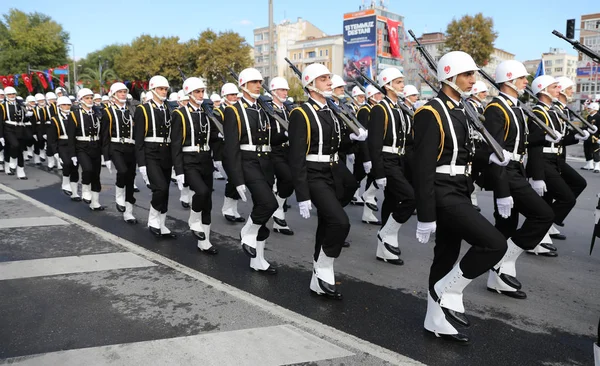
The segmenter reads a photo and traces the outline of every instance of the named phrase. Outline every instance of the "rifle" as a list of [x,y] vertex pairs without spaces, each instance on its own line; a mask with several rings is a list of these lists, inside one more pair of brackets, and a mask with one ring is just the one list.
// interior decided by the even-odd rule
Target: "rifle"
[[[286,100],[287,101],[282,102],[283,105],[286,109],[288,113],[292,111],[294,108],[293,103],[291,103]],[[266,93],[270,94],[272,97],[273,99],[273,95],[274,95],[270,89],[266,86],[263,83],[262,86]],[[277,97],[276,95],[275,97]]]
[[[460,98],[463,105],[465,113],[470,124],[481,134],[485,141],[499,160],[503,162],[504,158],[503,149],[491,134],[487,130],[483,124],[485,118],[479,114],[471,104],[461,94]],[[420,43],[417,38],[411,30],[407,31],[413,38],[417,45],[417,49],[426,60],[430,69],[435,73],[437,70],[437,66],[432,57],[424,47]]]
[[[557,140],[556,139],[557,137],[554,130],[547,126],[545,122],[541,121],[535,114],[529,106],[524,103],[521,103],[520,107],[527,116],[531,120],[540,128],[553,139]],[[479,70],[480,74],[493,86],[500,92],[500,87],[496,83],[494,79],[482,69]]]
[[572,45],[574,49],[578,50],[579,52],[583,53],[591,58],[594,62],[599,63],[600,63],[600,55],[588,47],[582,44],[578,41],[574,41],[567,38],[561,33],[553,29],[552,34],[566,41]]
[[[203,101],[200,106],[205,114],[206,114],[209,120],[216,126],[220,133],[224,135],[224,131],[223,126],[216,117],[213,108],[213,104],[211,100],[209,99],[203,99]],[[178,67],[182,80],[184,81],[187,79],[185,75],[182,70]]]
[[[268,99],[261,94],[257,99],[257,103],[260,107],[262,109],[271,117],[277,121],[286,131],[289,129],[289,123],[278,115],[274,110]],[[238,80],[238,75],[229,65],[228,67],[230,74],[235,78],[233,79]],[[264,88],[264,85],[260,85]]]
[[[584,132],[577,126],[573,124],[565,114],[559,109],[554,106],[551,110],[555,112],[558,116],[561,119],[572,128],[581,136],[584,136]],[[529,86],[527,86],[525,90],[525,92],[537,102],[539,101],[539,99],[533,92]]]
[[580,115],[567,106],[565,106],[565,109],[582,122],[586,127],[590,129],[595,130],[596,128],[595,126],[591,124]]
[[[332,98],[325,98],[328,106],[336,116],[337,118],[341,119],[344,123],[354,134],[359,135],[361,130],[367,130],[357,121],[356,117],[352,111],[348,111],[344,103],[340,101],[340,107],[335,103]],[[289,65],[289,66],[300,80],[302,82],[302,74],[300,70],[285,56],[285,60]]]
[[419,75],[421,78],[436,94],[439,93],[439,89],[437,88],[421,74],[419,72]]

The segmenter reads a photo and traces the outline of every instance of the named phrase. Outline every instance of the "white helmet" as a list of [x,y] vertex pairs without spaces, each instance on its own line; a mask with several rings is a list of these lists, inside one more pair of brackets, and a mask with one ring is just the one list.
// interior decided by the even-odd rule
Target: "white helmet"
[[143,101],[145,100],[146,93],[142,91],[140,94],[140,100]]
[[109,101],[109,97],[107,95],[103,95],[101,99],[102,99],[102,102]]
[[151,78],[149,82],[149,90],[152,90],[158,87],[163,87],[170,88],[168,80],[164,77],[159,75],[156,75]]
[[207,87],[204,83],[201,78],[195,77],[190,77],[185,80],[183,84],[183,88],[184,92],[189,98],[189,99],[193,101],[197,104],[201,104],[203,100],[199,100],[194,97],[192,93],[195,90],[200,89],[204,89]]
[[126,99],[128,100],[132,100],[133,98],[133,96],[132,95],[128,93]]
[[342,77],[336,74],[333,74],[331,79],[332,81],[332,89],[334,89],[342,86],[346,86],[346,82],[344,81]]
[[5,95],[5,93],[3,89],[0,89],[0,95]]
[[381,93],[376,87],[372,85],[368,85],[366,88],[367,99],[368,97],[369,99],[376,95],[376,94]]
[[72,102],[76,100],[75,96],[71,95],[68,96],[69,98]]
[[58,98],[56,103],[58,106],[63,105],[72,105],[72,103],[68,96],[62,96]]
[[362,95],[366,95],[364,91],[359,87],[358,86],[354,86],[352,90],[352,97],[356,97]]
[[451,78],[462,73],[479,70],[472,57],[463,51],[451,51],[440,58],[437,65],[437,77],[440,82]]
[[145,102],[148,102],[152,100],[153,93],[151,92],[147,92],[149,93],[146,93],[144,97],[145,97]]
[[213,102],[219,102],[221,101],[221,97],[218,94],[214,93],[212,95],[211,93],[210,100]]
[[238,86],[241,87],[247,83],[251,81],[263,81],[263,78],[261,74],[257,69],[253,68],[246,68],[239,73],[238,80]]
[[6,95],[11,94],[16,94],[16,89],[14,87],[10,86],[4,89]]
[[271,80],[270,85],[270,89],[273,90],[283,89],[288,90],[290,89],[288,83],[286,79],[282,77],[275,77]]
[[486,92],[488,91],[488,88],[486,84],[482,81],[478,80],[479,81],[476,81],[471,90],[471,95],[475,95],[479,93]]
[[573,98],[572,97],[568,97],[563,91],[564,91],[570,87],[573,87],[575,84],[571,79],[565,76],[561,76],[556,78],[556,80],[559,84],[560,92],[564,96],[569,100]]
[[288,97],[287,100],[288,102],[293,103],[294,103],[294,98],[290,97]]
[[77,95],[77,99],[80,100],[84,97],[88,95],[94,95],[93,91],[88,88],[82,88],[82,89],[78,91]]
[[169,94],[168,101],[177,101],[178,99],[178,94],[177,92],[173,92]]
[[189,97],[187,96],[183,90],[181,90],[177,92],[177,101],[181,102],[182,101],[189,101]]
[[511,81],[518,78],[529,75],[524,65],[520,62],[516,60],[505,60],[498,65],[495,72],[495,81],[498,83],[510,82]]
[[28,95],[25,100],[26,103],[36,102],[36,100],[34,96],[30,95]]
[[93,95],[93,100],[100,99],[101,99],[101,95],[96,93]]
[[236,94],[236,96],[239,92],[238,88],[232,83],[227,83],[223,85],[221,91],[221,95],[224,96],[232,94]]
[[35,100],[39,102],[39,101],[43,101],[45,100],[45,96],[41,93],[37,93],[36,95],[35,93]]
[[56,100],[57,98],[56,94],[53,92],[47,92],[45,95],[46,100],[48,101],[52,100]]
[[404,86],[404,90],[403,92],[406,97],[414,95],[418,95],[419,93],[418,89],[413,85],[406,85]]
[[587,108],[590,110],[597,111],[600,109],[600,107],[599,103],[595,102],[592,103],[591,102]]
[[553,98],[545,91],[547,87],[553,84],[557,83],[556,79],[553,77],[549,75],[542,75],[535,78],[532,82],[532,90],[535,95],[540,94],[538,93],[543,93],[548,96],[548,97]]
[[65,89],[61,87],[57,87],[55,91],[57,94],[60,93],[61,93],[66,96],[66,94],[67,94]]
[[[125,84],[121,82],[116,82],[112,84],[109,91],[109,97],[114,97],[117,91],[123,90],[127,90],[125,91],[129,92],[129,90]],[[124,103],[126,102],[126,98],[125,100],[119,100],[119,102]],[[95,95],[94,98],[95,99],[96,99]]]
[[323,91],[319,90],[315,87],[312,84],[315,79],[322,76],[327,75],[333,76],[327,67],[323,65],[318,63],[314,63],[307,66],[302,73],[302,84],[305,89],[318,93],[324,97],[329,97],[333,94],[332,90],[327,91]]
[[378,76],[378,81],[379,85],[383,87],[392,81],[398,78],[402,78],[404,77],[400,70],[394,67],[388,67],[380,72]]

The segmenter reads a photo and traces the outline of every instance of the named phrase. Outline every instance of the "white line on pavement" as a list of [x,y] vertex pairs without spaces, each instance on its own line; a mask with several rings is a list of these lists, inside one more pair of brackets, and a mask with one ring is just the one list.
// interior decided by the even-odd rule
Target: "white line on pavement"
[[57,217],[50,216],[48,217],[30,217],[18,218],[0,219],[0,229],[14,228],[29,227],[52,226],[61,225],[69,225],[69,223]]
[[0,194],[0,201],[9,200],[16,200],[17,198],[9,194]]

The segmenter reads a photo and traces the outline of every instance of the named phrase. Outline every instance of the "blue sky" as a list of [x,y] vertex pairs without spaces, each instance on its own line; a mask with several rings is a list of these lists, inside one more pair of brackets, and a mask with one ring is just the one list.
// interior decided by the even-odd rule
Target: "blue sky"
[[[253,44],[253,29],[268,25],[268,0],[189,1],[177,0],[163,1],[145,0],[141,1],[109,0],[88,2],[67,0],[52,1],[30,0],[25,1],[3,0],[0,4],[0,14],[6,14],[11,7],[27,12],[37,11],[49,15],[67,30],[75,47],[75,57],[79,59],[91,52],[113,43],[128,43],[141,34],[149,34],[155,36],[178,36],[183,42],[196,37],[203,29],[210,28],[216,31],[234,30],[246,38],[249,44]],[[467,14],[482,12],[485,16],[493,18],[495,30],[499,33],[495,46],[515,54],[517,59],[521,61],[538,58],[551,47],[560,47],[575,55],[570,45],[550,34],[553,28],[565,33],[566,18],[576,18],[578,27],[581,14],[600,12],[600,7],[591,0],[555,1],[505,0],[501,2],[483,1],[455,1],[451,3],[415,1],[385,0],[389,10],[404,16],[406,27],[413,30],[418,36],[424,32],[444,31],[451,20]],[[276,23],[284,19],[295,20],[298,16],[306,19],[328,34],[342,34],[343,13],[354,11],[362,4],[362,0],[274,0],[274,19]]]

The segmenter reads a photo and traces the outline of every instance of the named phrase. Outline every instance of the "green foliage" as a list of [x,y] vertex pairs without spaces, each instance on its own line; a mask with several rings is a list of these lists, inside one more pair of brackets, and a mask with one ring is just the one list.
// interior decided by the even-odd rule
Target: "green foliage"
[[476,63],[481,66],[486,66],[494,49],[494,42],[497,38],[497,34],[493,29],[493,19],[484,17],[482,13],[479,13],[474,16],[465,15],[459,20],[454,19],[448,24],[446,32],[445,52],[457,50],[463,51],[471,55]]
[[109,69],[113,69],[115,64],[115,57],[120,54],[124,45],[116,44],[112,44],[114,45],[109,45],[99,50],[90,53],[84,58],[77,61],[77,65],[78,64],[81,70],[98,68],[100,63],[104,65]]
[[307,98],[305,94],[300,81],[293,72],[289,71],[285,71],[285,77],[288,81],[288,84],[290,88],[288,92],[288,96],[293,98],[296,103],[307,100]]
[[95,68],[88,68],[84,69],[82,74],[78,75],[79,80],[83,82],[83,87],[89,88],[97,92],[101,92],[100,83],[100,79],[102,80],[103,87],[106,91],[106,82],[111,82],[118,79],[116,73],[111,69],[104,69],[102,70],[101,79],[100,77],[100,71],[97,65]]

